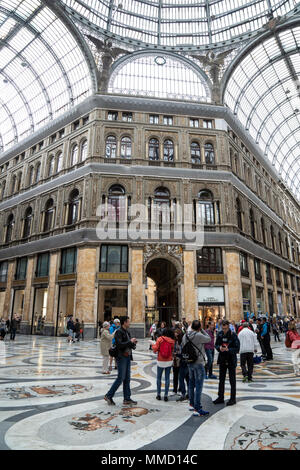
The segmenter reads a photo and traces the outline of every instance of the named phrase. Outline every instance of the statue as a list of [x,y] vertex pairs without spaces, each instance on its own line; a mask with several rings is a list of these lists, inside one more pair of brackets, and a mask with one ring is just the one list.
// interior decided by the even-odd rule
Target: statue
[[116,47],[113,47],[112,41],[110,39],[106,39],[104,42],[97,38],[89,35],[85,36],[97,47],[97,52],[102,54],[101,58],[102,64],[102,70],[100,76],[100,92],[107,92],[110,75],[111,66],[113,62],[119,55],[124,54],[129,54],[130,52],[124,49]]
[[224,66],[224,60],[234,49],[230,49],[216,55],[214,52],[209,52],[205,55],[190,55],[195,59],[201,62],[202,65],[208,70],[208,74],[211,80],[213,85],[212,94],[212,98],[217,104],[221,104],[220,87],[220,75],[222,66]]

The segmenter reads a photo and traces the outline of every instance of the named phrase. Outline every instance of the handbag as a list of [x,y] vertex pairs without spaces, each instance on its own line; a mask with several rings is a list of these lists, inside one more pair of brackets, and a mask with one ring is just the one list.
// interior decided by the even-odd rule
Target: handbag
[[114,358],[117,358],[118,356],[118,350],[116,346],[114,344],[109,350],[109,355]]
[[262,360],[262,357],[257,355],[255,355],[253,359],[254,364],[260,364]]

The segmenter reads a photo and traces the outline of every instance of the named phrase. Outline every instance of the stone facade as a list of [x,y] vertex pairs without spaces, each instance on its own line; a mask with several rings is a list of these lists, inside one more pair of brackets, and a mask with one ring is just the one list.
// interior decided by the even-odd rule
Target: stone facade
[[[85,322],[87,337],[95,336],[98,322],[111,312],[129,312],[133,329],[137,336],[145,335],[145,284],[150,272],[160,284],[160,312],[166,312],[169,302],[173,309],[166,315],[191,319],[200,315],[204,321],[206,309],[235,320],[243,317],[243,285],[250,293],[249,311],[287,314],[300,315],[300,215],[298,202],[288,190],[279,184],[273,171],[249,145],[247,136],[220,117],[220,106],[215,119],[213,106],[195,105],[190,110],[186,104],[173,103],[171,112],[166,101],[166,113],[173,115],[173,125],[163,125],[161,100],[151,100],[151,111],[146,100],[119,99],[118,120],[110,120],[110,109],[117,111],[113,99],[102,108],[93,106],[75,122],[65,121],[63,133],[57,123],[56,133],[37,134],[35,144],[27,148],[16,146],[0,159],[0,258],[2,275],[0,289],[4,292],[2,317],[8,317],[13,313],[14,299],[20,299],[20,285],[24,285],[24,298],[19,307],[22,311],[22,331],[30,334],[37,287],[48,289],[43,312],[45,334],[63,334],[65,317],[72,313]],[[198,266],[200,246],[190,247],[185,240],[165,240],[137,241],[129,239],[99,240],[96,230],[102,211],[107,214],[109,201],[113,201],[112,187],[123,187],[122,209],[128,213],[133,204],[145,204],[143,222],[149,227],[157,206],[156,189],[163,188],[168,199],[171,231],[180,221],[181,206],[189,203],[196,218],[201,193],[210,198],[205,209],[207,220],[204,224],[204,247],[221,250],[222,266],[207,266],[207,272]],[[113,256],[128,247],[126,262],[120,262],[120,268],[105,265],[103,256],[107,245]],[[209,118],[212,128],[190,128],[190,117]],[[40,279],[37,272],[42,253],[49,253],[48,270]],[[26,278],[22,280],[16,272],[19,258],[27,258]],[[213,309],[213,287],[224,288],[224,298],[217,298]],[[151,158],[150,139],[157,139],[158,158]],[[197,305],[199,288],[211,300]],[[149,116],[152,112],[159,115],[159,124],[149,124]],[[76,250],[76,262],[70,271],[72,252],[66,252],[68,248]],[[241,270],[241,253],[247,258],[248,266],[245,272]],[[122,121],[123,111],[132,111],[132,120]],[[173,150],[167,154],[166,141],[172,141]],[[127,224],[134,222],[134,216],[128,215]],[[194,218],[190,230],[195,231],[196,227]],[[14,186],[15,174],[20,184]],[[267,266],[272,279],[267,278]],[[279,283],[275,270],[279,270]],[[149,261],[154,261],[148,271]],[[270,298],[274,306],[271,312]]]

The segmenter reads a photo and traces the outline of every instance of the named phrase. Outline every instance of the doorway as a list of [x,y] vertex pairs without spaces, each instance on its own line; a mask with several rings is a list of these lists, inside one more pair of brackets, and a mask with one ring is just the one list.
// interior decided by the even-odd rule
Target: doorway
[[158,312],[159,321],[165,321],[169,327],[171,325],[171,320],[174,319],[179,320],[178,301],[178,273],[174,264],[166,258],[155,258],[148,263],[146,267],[146,276],[151,279],[155,283],[156,299],[156,309]]

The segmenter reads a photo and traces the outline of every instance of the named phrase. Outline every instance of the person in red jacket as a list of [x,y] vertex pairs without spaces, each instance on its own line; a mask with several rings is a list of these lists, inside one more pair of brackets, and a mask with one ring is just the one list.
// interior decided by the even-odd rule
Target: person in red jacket
[[288,330],[286,334],[286,338],[285,343],[286,347],[291,348],[292,348],[293,353],[292,357],[292,361],[294,369],[294,372],[295,376],[299,375],[300,367],[300,336],[298,332],[297,333],[296,325],[295,321],[290,321],[288,325]]
[[175,340],[174,335],[174,331],[170,329],[166,329],[163,335],[158,338],[155,344],[152,345],[152,348],[155,353],[158,353],[157,362],[157,394],[156,399],[161,401],[161,383],[163,371],[165,371],[165,386],[164,401],[168,401],[168,394],[170,382],[170,373],[173,363],[173,356]]

